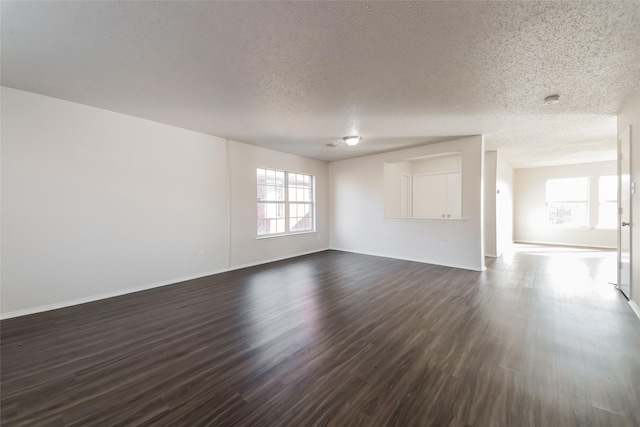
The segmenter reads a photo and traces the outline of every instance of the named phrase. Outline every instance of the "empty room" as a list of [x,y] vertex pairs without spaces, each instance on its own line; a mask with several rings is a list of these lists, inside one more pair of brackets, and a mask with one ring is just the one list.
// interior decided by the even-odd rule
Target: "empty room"
[[548,2],[425,1],[419,2],[0,1],[0,423],[4,426],[542,426],[640,426],[640,245],[640,135],[640,1]]

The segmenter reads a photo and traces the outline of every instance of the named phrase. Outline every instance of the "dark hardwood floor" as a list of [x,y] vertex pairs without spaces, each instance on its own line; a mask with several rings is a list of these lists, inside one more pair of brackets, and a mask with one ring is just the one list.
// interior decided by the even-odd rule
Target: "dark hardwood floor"
[[1,421],[4,426],[40,425],[295,426],[640,426],[640,322],[619,292],[605,282],[614,275],[615,253],[570,248],[520,247],[515,253],[496,260],[482,273],[390,259],[330,251],[222,274],[116,298],[1,322]]

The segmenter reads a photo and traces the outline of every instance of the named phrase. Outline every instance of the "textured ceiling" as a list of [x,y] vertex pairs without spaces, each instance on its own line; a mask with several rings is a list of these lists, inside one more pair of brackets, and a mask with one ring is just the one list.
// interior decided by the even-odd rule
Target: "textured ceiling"
[[[1,84],[275,149],[327,160],[346,158],[439,140],[446,136],[485,134],[488,149],[500,149],[515,167],[615,159],[616,113],[640,80],[640,1],[629,2],[250,2],[1,2]],[[365,138],[357,147],[345,147],[340,137],[358,133]],[[541,99],[558,92],[561,103],[545,107]]]

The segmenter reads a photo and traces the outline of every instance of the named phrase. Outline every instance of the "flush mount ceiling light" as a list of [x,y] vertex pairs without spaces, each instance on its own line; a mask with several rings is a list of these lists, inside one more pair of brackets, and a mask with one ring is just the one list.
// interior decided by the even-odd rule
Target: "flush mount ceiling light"
[[559,102],[560,97],[558,94],[554,94],[554,95],[547,96],[544,100],[544,104],[546,105],[550,105],[555,104]]
[[362,138],[359,136],[347,136],[343,138],[343,139],[347,145],[352,146],[354,146],[358,144]]

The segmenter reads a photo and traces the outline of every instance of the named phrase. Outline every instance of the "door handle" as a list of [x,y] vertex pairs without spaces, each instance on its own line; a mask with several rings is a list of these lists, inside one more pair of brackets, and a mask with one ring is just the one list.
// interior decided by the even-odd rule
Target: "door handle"
[[624,221],[620,224],[624,227],[624,226],[628,226],[631,224],[628,222],[624,222]]

